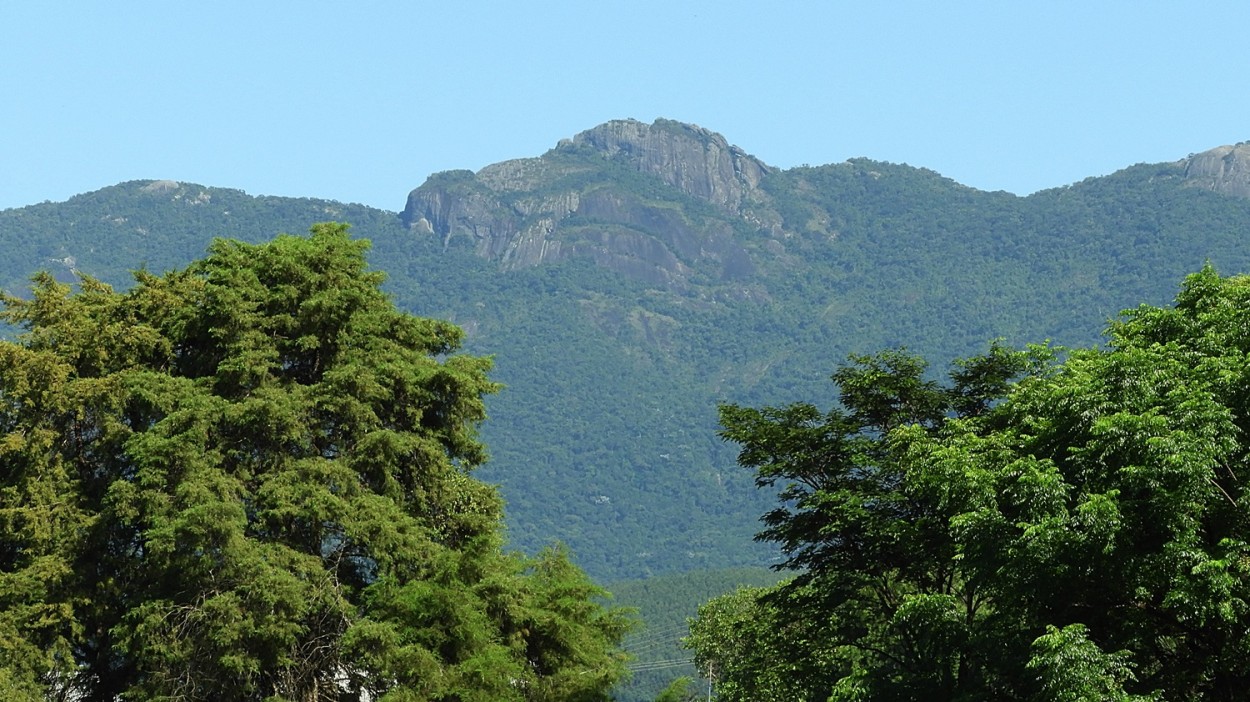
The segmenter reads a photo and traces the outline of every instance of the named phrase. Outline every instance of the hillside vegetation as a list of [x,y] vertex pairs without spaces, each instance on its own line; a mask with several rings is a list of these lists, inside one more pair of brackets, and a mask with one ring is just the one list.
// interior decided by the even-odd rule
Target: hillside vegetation
[[403,311],[450,320],[466,329],[465,351],[495,357],[492,377],[506,388],[488,399],[482,437],[492,457],[478,475],[502,486],[510,544],[532,553],[556,539],[570,545],[576,561],[601,581],[718,567],[769,565],[777,557],[771,547],[751,541],[774,497],[757,489],[716,434],[715,405],[831,400],[827,377],[850,354],[903,346],[942,367],[951,359],[983,352],[999,336],[1009,344],[1046,339],[1071,347],[1092,344],[1118,310],[1142,303],[1165,304],[1181,278],[1209,261],[1223,274],[1250,270],[1250,203],[1189,177],[1186,162],[1143,165],[1027,197],[973,190],[925,169],[865,160],[780,171],[743,152],[708,130],[663,120],[654,123],[614,122],[591,129],[538,157],[434,176],[411,194],[403,214],[319,200],[248,196],[238,191],[159,181],[128,182],[70,199],[0,212],[0,284],[20,292],[31,273],[44,267],[66,282],[82,271],[126,287],[130,268],[164,271],[200,256],[214,235],[256,242],[324,220],[348,221],[355,236],[373,240],[370,264],[389,275],[384,287]]

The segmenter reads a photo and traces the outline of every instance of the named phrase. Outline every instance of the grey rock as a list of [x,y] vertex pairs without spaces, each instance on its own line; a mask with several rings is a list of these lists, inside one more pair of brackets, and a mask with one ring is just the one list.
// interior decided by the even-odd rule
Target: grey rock
[[657,120],[650,125],[634,120],[616,120],[575,135],[573,144],[586,144],[610,157],[622,156],[642,172],[654,175],[687,194],[736,212],[748,193],[758,187],[761,179],[770,170],[768,166],[736,147],[729,145],[723,136],[697,126],[668,120]]
[[1185,177],[1191,185],[1208,189],[1227,195],[1245,198],[1250,198],[1250,142],[1243,142],[1238,144],[1222,146],[1191,156],[1181,162],[1184,167]]
[[[759,183],[771,169],[707,129],[662,119],[650,125],[629,119],[607,123],[564,140],[542,157],[511,160],[487,166],[476,173],[456,170],[435,175],[411,193],[401,218],[416,236],[437,236],[444,246],[469,245],[479,255],[498,262],[505,269],[528,267],[579,257],[657,287],[685,290],[696,271],[706,280],[744,280],[755,272],[751,257],[735,238],[735,223],[747,223],[751,230],[775,230],[781,221],[769,209]],[[656,187],[625,184],[618,178],[622,167],[656,180]],[[696,212],[683,205],[683,197],[701,200],[712,206]]]

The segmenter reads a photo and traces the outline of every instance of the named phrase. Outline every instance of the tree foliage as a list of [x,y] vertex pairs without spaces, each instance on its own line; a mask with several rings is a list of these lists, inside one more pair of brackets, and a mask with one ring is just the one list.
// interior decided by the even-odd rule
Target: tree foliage
[[277,699],[600,700],[624,669],[613,648],[627,626],[623,617],[596,604],[600,591],[557,550],[528,560],[501,550],[502,504],[494,489],[469,475],[487,457],[475,431],[484,416],[483,396],[494,391],[488,359],[456,354],[462,332],[451,324],[400,314],[378,288],[382,276],[364,265],[365,243],[349,239],[344,225],[316,225],[308,238],[283,236],[264,246],[219,240],[197,264],[159,277],[142,271],[124,295],[88,278],[77,293],[46,275],[37,278],[31,300],[7,297],[5,319],[26,329],[17,343],[0,344],[0,684],[16,692],[91,699]]
[[[741,463],[755,471],[760,486],[780,486],[782,505],[765,516],[761,538],[781,544],[796,579],[751,604],[780,623],[747,646],[772,651],[748,672],[760,680],[802,660],[808,669],[794,699],[953,700],[1240,699],[1250,678],[1245,654],[1250,648],[1250,493],[1245,489],[1250,395],[1250,278],[1222,278],[1209,268],[1188,278],[1173,307],[1132,309],[1111,327],[1108,347],[1074,352],[1059,363],[1042,347],[1019,353],[999,348],[957,366],[945,387],[926,379],[922,361],[895,351],[858,359],[835,374],[842,407],[823,413],[806,404],[760,409],[723,406],[724,436],[741,444]],[[711,657],[716,651],[695,638],[696,654]],[[697,625],[714,627],[712,608]],[[792,630],[778,644],[769,631]]]
[[[779,665],[787,646],[785,626],[774,616],[775,612],[761,601],[761,596],[775,589],[762,587],[743,587],[732,593],[714,598],[700,607],[697,617],[691,619],[690,635],[684,641],[685,645],[695,651],[696,668],[714,685],[719,699],[776,702],[801,698],[805,684],[796,667]],[[807,655],[793,663],[811,660]]]

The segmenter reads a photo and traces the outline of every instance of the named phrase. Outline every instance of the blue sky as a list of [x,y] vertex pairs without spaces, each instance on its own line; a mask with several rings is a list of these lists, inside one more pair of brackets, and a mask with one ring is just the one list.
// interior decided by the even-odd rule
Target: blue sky
[[321,197],[401,210],[408,192],[433,172],[540,154],[558,141],[609,119],[668,117],[708,127],[771,165],[824,164],[860,156],[926,167],[974,187],[1025,194],[1139,163],[1172,160],[1219,145],[1250,139],[1249,54],[1241,38],[1250,21],[1250,2],[742,2],[735,1],[449,2],[55,2],[0,0],[0,209],[60,199],[134,178],[168,178],[271,195]]

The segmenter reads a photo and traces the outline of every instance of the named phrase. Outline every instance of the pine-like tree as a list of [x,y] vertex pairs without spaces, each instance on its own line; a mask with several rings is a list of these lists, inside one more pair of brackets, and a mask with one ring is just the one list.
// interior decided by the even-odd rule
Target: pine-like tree
[[217,240],[204,260],[162,276],[141,272],[125,294],[86,278],[77,293],[46,275],[36,278],[32,299],[5,298],[4,318],[25,329],[17,342],[0,344],[0,689],[10,698],[273,700],[600,700],[625,669],[616,647],[627,621],[595,603],[599,590],[557,550],[531,559],[503,552],[501,530],[502,503],[495,490],[469,475],[486,457],[475,428],[485,417],[483,397],[497,388],[487,377],[491,360],[456,353],[462,332],[450,323],[418,318],[396,311],[365,262],[366,242],[350,240],[345,225],[316,225],[308,238],[284,236],[260,246]]

